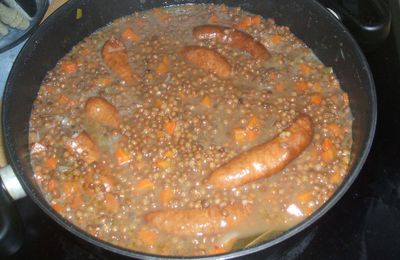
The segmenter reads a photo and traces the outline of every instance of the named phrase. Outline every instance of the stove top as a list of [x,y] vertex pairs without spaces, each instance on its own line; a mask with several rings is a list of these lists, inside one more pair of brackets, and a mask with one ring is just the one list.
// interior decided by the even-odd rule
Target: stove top
[[[254,259],[395,259],[400,259],[400,115],[400,61],[396,38],[400,39],[399,28],[395,24],[387,40],[376,50],[366,54],[369,63],[375,79],[378,102],[378,123],[374,142],[368,158],[359,176],[346,194],[333,208],[313,225],[282,244],[283,248],[287,245],[291,250],[274,252],[264,251],[248,257]],[[48,217],[27,197],[17,202],[17,206],[22,216],[25,227],[24,241],[20,250],[8,259],[58,259],[63,260],[86,259],[109,259],[118,257],[97,248],[92,248],[84,242],[66,231]],[[20,45],[9,51],[0,55],[0,85],[2,88],[10,65],[22,46]]]

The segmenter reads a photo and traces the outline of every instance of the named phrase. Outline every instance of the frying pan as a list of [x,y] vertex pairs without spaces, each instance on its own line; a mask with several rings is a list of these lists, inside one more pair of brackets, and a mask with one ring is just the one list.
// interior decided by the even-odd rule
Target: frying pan
[[[168,0],[164,1],[150,0],[73,0],[68,2],[46,20],[26,43],[15,62],[8,79],[3,98],[3,110],[2,119],[6,150],[11,167],[7,167],[2,174],[6,171],[9,183],[13,172],[26,194],[49,216],[67,230],[96,247],[124,256],[148,259],[161,257],[159,256],[146,254],[125,249],[97,239],[75,226],[59,215],[50,207],[42,195],[33,178],[33,173],[30,161],[28,139],[30,113],[41,83],[47,72],[75,45],[85,37],[119,17],[156,7],[192,3],[212,3],[239,6],[246,10],[267,18],[274,18],[278,24],[288,26],[295,35],[306,43],[326,66],[332,67],[344,90],[349,93],[350,105],[354,117],[353,128],[353,142],[349,171],[348,175],[332,197],[312,215],[304,221],[274,239],[249,248],[225,254],[224,259],[250,255],[262,250],[281,249],[284,241],[310,226],[321,217],[340,199],[357,177],[372,145],[377,117],[376,97],[374,84],[368,64],[359,47],[348,31],[330,12],[315,1],[279,0],[223,0]],[[10,193],[14,199],[23,196],[11,187],[8,194],[3,192],[0,197],[4,201],[1,219],[10,221],[10,217],[6,215],[12,208]],[[76,15],[79,8],[84,16],[78,19]]]

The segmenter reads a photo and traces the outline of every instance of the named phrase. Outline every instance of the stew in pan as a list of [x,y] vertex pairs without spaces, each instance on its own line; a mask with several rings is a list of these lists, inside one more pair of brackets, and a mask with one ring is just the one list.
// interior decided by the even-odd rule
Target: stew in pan
[[61,215],[93,236],[128,249],[164,255],[206,255],[224,253],[245,245],[249,238],[264,234],[264,239],[269,239],[301,222],[327,201],[346,176],[352,142],[352,118],[347,95],[341,88],[331,68],[325,67],[305,44],[294,36],[288,28],[239,9],[218,5],[186,5],[140,12],[118,19],[80,42],[47,74],[35,101],[30,123],[31,158],[36,180],[50,205]]

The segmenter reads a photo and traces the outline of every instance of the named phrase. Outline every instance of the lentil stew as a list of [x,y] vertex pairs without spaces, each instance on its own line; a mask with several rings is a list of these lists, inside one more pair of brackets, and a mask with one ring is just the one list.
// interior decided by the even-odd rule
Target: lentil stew
[[341,88],[331,68],[325,67],[305,44],[294,36],[288,28],[239,9],[218,5],[186,5],[135,13],[119,19],[80,42],[47,74],[35,101],[30,123],[31,160],[36,180],[49,204],[62,216],[93,236],[122,247],[138,251],[164,255],[186,256],[219,254],[238,249],[241,240],[264,233],[270,234],[269,239],[303,221],[328,200],[346,176],[352,143],[351,132],[352,118],[347,95]]

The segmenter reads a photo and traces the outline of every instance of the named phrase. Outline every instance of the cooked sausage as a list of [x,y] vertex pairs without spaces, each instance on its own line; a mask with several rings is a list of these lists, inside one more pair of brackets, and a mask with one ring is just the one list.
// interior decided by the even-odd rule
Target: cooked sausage
[[228,78],[231,74],[231,70],[232,70],[231,66],[224,56],[223,56],[214,50],[208,48],[197,46],[188,46],[181,49],[181,53],[186,60],[204,70],[214,74],[221,78]]
[[87,117],[99,123],[116,129],[119,125],[120,121],[118,110],[110,103],[102,97],[91,97],[86,101],[84,110]]
[[232,229],[247,219],[251,211],[251,206],[247,206],[238,203],[227,206],[222,209],[216,206],[204,209],[168,209],[151,212],[145,215],[145,221],[162,231],[172,234],[182,236],[192,236],[198,234],[202,234],[206,235],[215,234]]
[[106,65],[116,74],[123,80],[128,84],[132,84],[138,79],[137,75],[133,71],[128,60],[128,54],[125,45],[121,41],[114,37],[112,37],[106,41],[102,49],[102,57]]
[[66,149],[71,153],[74,154],[78,154],[82,159],[88,163],[91,163],[98,160],[100,155],[98,148],[96,144],[85,131],[82,131],[81,133],[73,135],[71,139],[67,141],[66,145]]
[[220,189],[237,187],[256,180],[276,174],[285,168],[288,164],[302,153],[311,142],[313,135],[313,130],[312,121],[310,117],[306,115],[302,115],[295,120],[293,124],[284,130],[277,136],[271,140],[252,148],[246,152],[237,156],[212,172],[205,182],[212,184],[215,188]]
[[204,25],[200,26],[194,27],[193,32],[194,37],[200,40],[214,40],[221,43],[227,44],[233,47],[247,52],[256,59],[265,60],[269,59],[271,55],[270,54],[264,45],[257,41],[250,35],[244,32],[228,27],[221,26],[217,25]]

